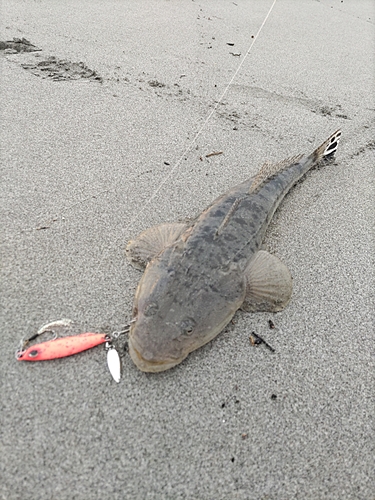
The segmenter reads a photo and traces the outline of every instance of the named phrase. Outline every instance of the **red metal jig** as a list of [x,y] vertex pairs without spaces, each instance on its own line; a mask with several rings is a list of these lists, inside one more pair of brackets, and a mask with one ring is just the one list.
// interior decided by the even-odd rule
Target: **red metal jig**
[[20,361],[37,361],[50,360],[70,356],[104,343],[110,340],[110,338],[107,334],[86,332],[78,335],[58,338],[34,345],[31,346],[25,350],[23,349],[28,342],[27,340],[16,354],[16,358]]

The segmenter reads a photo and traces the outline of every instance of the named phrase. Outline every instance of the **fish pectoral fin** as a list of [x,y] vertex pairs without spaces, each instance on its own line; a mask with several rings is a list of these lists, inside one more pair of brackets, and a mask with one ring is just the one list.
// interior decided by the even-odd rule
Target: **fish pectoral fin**
[[292,277],[288,268],[275,256],[265,251],[261,250],[255,256],[249,264],[245,271],[246,285],[246,297],[240,309],[250,312],[259,312],[264,311],[277,312],[285,308],[291,298],[292,290]]
[[132,265],[138,269],[143,270],[149,262],[168,246],[174,243],[188,226],[183,223],[167,223],[155,226],[148,229],[143,232],[134,240],[129,241],[125,251],[127,258]]

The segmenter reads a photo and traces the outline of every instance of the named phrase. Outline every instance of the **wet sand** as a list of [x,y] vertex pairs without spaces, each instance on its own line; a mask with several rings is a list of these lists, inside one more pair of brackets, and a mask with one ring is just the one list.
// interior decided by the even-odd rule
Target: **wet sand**
[[[1,54],[2,246],[1,480],[0,493],[3,499],[303,499],[372,499],[374,492],[374,198],[374,7],[372,1],[277,1],[258,37],[254,39],[273,2],[240,1],[58,2],[6,2],[2,3],[1,41],[26,38],[41,51]],[[141,275],[123,258],[126,242],[151,225],[194,216],[229,187],[254,174],[265,160],[278,160],[302,152],[309,152],[339,127],[343,133],[335,164],[310,173],[286,198],[270,225],[264,245],[286,263],[293,274],[294,292],[288,308],[278,314],[236,314],[235,321],[212,342],[192,354],[177,368],[157,375],[140,373],[125,354],[122,381],[118,385],[110,378],[103,346],[69,358],[36,364],[16,362],[13,355],[21,338],[31,336],[41,325],[63,317],[78,321],[80,331],[114,331],[130,320],[134,292]],[[248,340],[253,330],[275,348],[275,353]],[[213,151],[224,154],[205,157]]]

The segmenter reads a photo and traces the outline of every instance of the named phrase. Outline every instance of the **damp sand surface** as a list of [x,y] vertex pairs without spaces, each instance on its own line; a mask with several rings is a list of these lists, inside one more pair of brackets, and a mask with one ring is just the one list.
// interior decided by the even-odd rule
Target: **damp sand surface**
[[[25,51],[0,44],[1,82],[1,202],[2,212],[1,409],[1,468],[0,497],[8,499],[271,499],[371,499],[374,491],[374,261],[374,7],[372,1],[277,1],[258,38],[257,33],[272,3],[240,0],[229,2],[190,1],[64,2],[57,1],[19,2],[7,0],[2,3],[0,41],[20,44],[23,39],[39,50]],[[265,248],[278,256],[292,270],[294,291],[287,309],[274,315],[240,313],[216,339],[195,352],[174,369],[157,375],[140,373],[125,353],[121,384],[116,384],[108,373],[103,345],[66,359],[37,363],[18,363],[13,356],[21,338],[33,335],[41,325],[63,318],[75,319],[81,331],[111,331],[121,329],[130,319],[134,294],[140,275],[123,258],[126,242],[151,225],[192,218],[231,186],[256,173],[262,163],[311,151],[337,128],[343,129],[335,165],[313,171],[291,191],[275,216],[264,241]]]

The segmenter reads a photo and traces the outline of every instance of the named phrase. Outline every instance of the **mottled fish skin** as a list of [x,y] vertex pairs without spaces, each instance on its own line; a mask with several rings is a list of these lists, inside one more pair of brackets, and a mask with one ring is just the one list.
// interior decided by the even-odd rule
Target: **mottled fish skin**
[[275,166],[276,173],[259,182],[257,176],[234,187],[214,201],[182,234],[175,243],[169,246],[149,263],[136,291],[132,316],[136,320],[131,327],[129,339],[129,352],[134,362],[142,371],[153,372],[163,371],[180,363],[189,353],[210,341],[225,327],[243,303],[246,291],[244,272],[261,245],[267,227],[276,209],[286,194],[299,179],[324,156],[333,156],[340,135],[337,131],[332,155],[327,141],[310,155],[296,157]]

